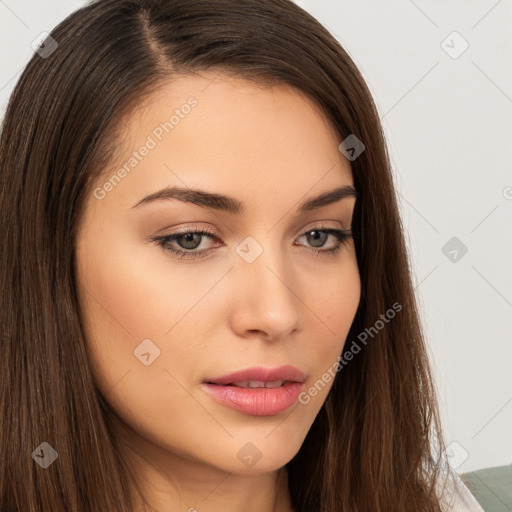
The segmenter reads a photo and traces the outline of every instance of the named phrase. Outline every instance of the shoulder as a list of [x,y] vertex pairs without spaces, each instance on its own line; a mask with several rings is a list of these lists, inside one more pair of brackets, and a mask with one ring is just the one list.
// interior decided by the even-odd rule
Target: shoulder
[[441,500],[443,512],[484,512],[484,510],[463,482],[458,474],[454,473],[445,483],[441,496]]

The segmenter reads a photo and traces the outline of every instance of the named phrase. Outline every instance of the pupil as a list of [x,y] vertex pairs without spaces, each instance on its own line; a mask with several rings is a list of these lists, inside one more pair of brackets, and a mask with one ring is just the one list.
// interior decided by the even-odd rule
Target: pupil
[[[184,239],[185,239],[185,243],[180,245],[187,249],[195,249],[200,243],[200,239],[201,235],[196,233],[188,233],[179,238]],[[194,244],[194,241],[194,237],[196,237],[196,240]]]
[[[324,245],[325,241],[325,237],[327,237],[327,233],[318,230],[314,230],[313,232],[312,230],[308,236],[313,239],[314,243],[310,244],[316,247],[321,247]],[[320,238],[321,243],[317,245],[314,244],[319,241]],[[319,237],[318,236],[314,235],[319,235]]]

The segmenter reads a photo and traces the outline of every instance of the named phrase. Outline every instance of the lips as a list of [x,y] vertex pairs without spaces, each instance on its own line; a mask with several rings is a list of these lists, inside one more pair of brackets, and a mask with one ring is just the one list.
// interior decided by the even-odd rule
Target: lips
[[274,369],[259,367],[242,370],[220,377],[203,381],[202,388],[209,396],[219,403],[234,410],[248,415],[259,416],[269,416],[278,415],[296,404],[299,394],[304,390],[306,375],[295,367],[289,366],[282,366]]
[[273,368],[255,367],[231,373],[217,378],[208,379],[203,382],[210,384],[229,385],[238,387],[259,388],[263,387],[270,388],[280,387],[288,382],[302,383],[306,380],[306,375],[298,369],[292,366],[286,365],[281,367]]

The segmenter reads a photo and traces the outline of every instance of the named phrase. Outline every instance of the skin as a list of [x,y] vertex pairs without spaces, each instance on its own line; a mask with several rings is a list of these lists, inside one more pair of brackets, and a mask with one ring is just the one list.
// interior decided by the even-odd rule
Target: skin
[[[274,416],[253,416],[236,411],[214,401],[201,387],[203,380],[253,366],[275,367],[289,363],[307,374],[305,390],[322,377],[341,353],[360,299],[360,279],[353,240],[344,241],[338,255],[316,254],[307,248],[331,248],[338,240],[332,235],[317,244],[304,233],[321,228],[350,229],[355,198],[347,198],[294,218],[297,205],[330,189],[354,183],[349,161],[337,150],[341,140],[314,104],[295,89],[284,85],[263,87],[230,75],[207,74],[181,76],[164,86],[124,121],[122,144],[110,169],[115,173],[169,115],[193,96],[199,103],[102,199],[89,195],[77,238],[77,283],[91,369],[97,387],[115,413],[115,433],[130,441],[124,455],[131,461],[150,503],[159,511],[291,512],[285,466],[298,452],[332,385],[332,380],[306,404],[300,403]],[[131,208],[144,197],[173,184],[231,196],[243,202],[247,211],[239,216],[172,199]],[[212,228],[220,241],[203,237],[195,251],[209,249],[206,258],[179,259],[149,239],[153,236],[173,234],[179,227]],[[264,249],[256,260],[249,264],[234,249],[249,235]],[[133,353],[144,339],[151,339],[161,354],[146,367]],[[250,468],[236,456],[248,442],[255,446],[262,457]],[[183,238],[172,243],[174,248],[188,248]],[[95,184],[100,187],[105,183],[105,176]]]

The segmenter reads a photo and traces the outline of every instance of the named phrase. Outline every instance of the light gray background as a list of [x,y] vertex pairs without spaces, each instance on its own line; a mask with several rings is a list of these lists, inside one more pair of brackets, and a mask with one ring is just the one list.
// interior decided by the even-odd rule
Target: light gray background
[[[332,31],[360,68],[378,105],[388,141],[413,266],[415,282],[438,385],[451,463],[459,472],[512,463],[512,64],[512,0],[447,1],[417,0],[376,1],[300,0],[296,1]],[[20,73],[33,51],[30,44],[44,31],[49,31],[65,16],[86,2],[78,0],[0,0],[0,117]],[[465,255],[456,246],[441,250],[453,236],[469,249]]]

